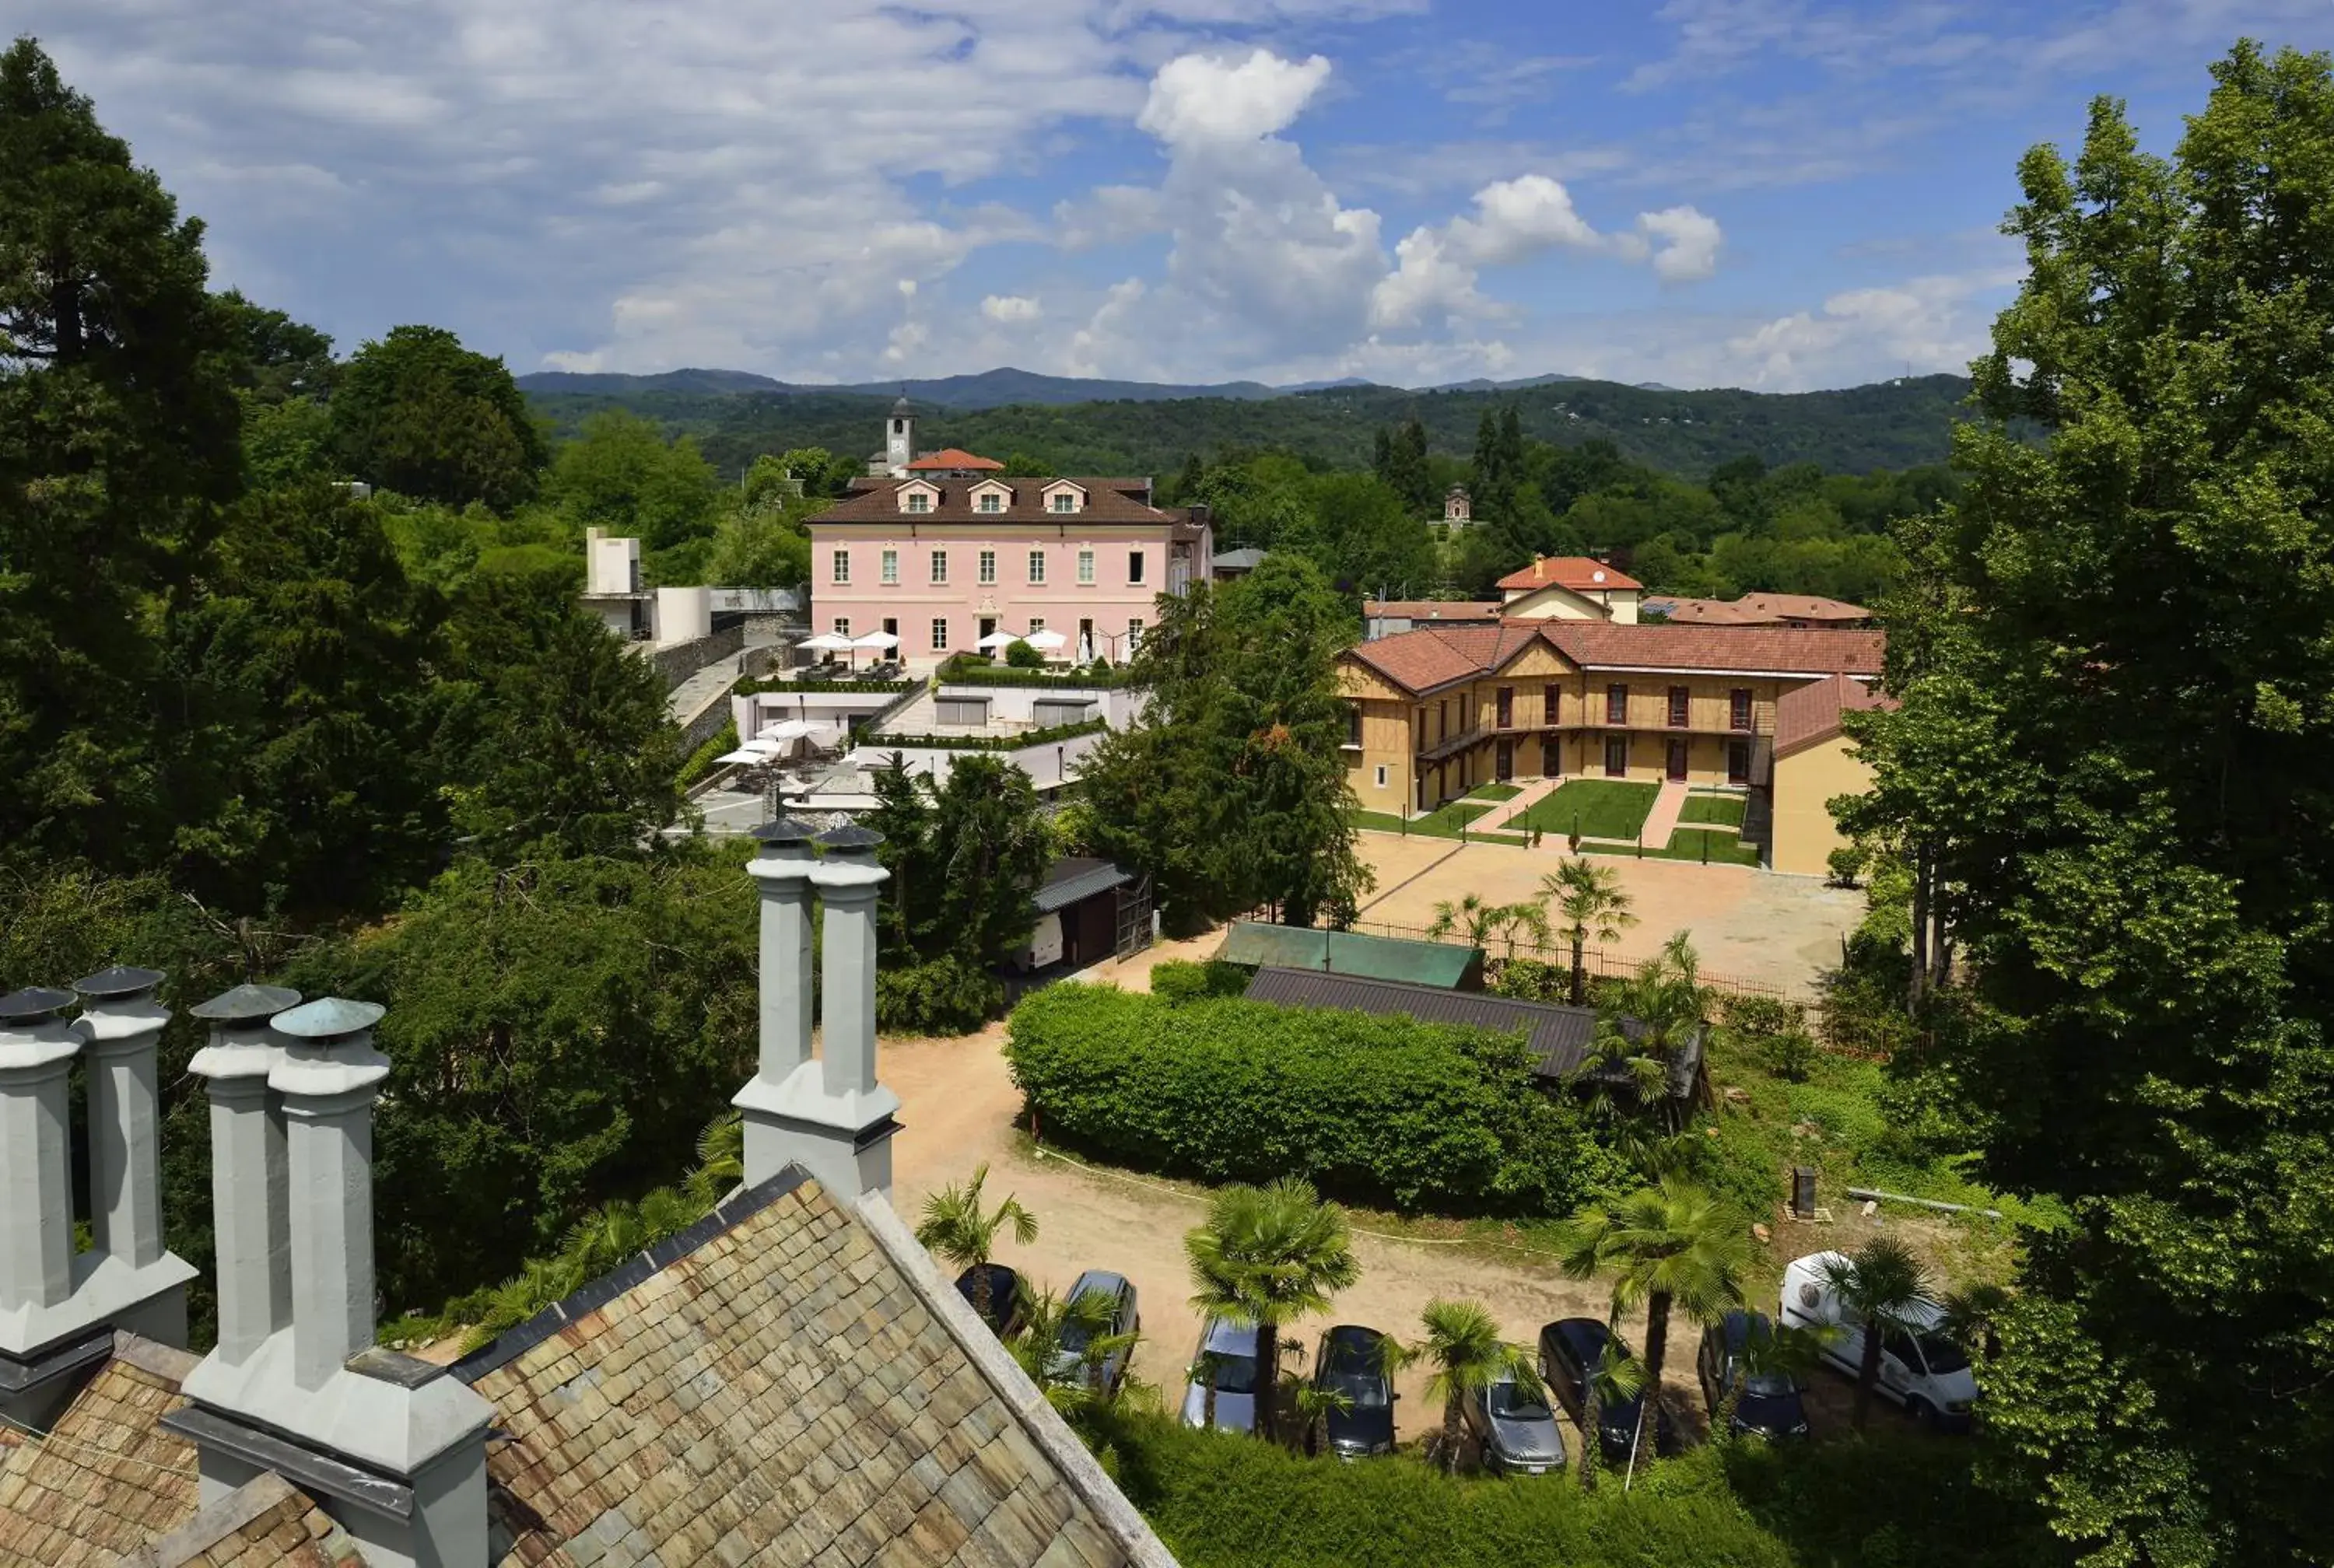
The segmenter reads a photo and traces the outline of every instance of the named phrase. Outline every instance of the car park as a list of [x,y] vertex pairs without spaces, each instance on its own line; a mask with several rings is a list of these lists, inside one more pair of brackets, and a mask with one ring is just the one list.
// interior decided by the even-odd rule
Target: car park
[[1760,1313],[1737,1310],[1730,1312],[1703,1332],[1696,1361],[1697,1378],[1713,1420],[1739,1380],[1741,1385],[1731,1422],[1734,1433],[1778,1441],[1805,1439],[1810,1429],[1799,1381],[1789,1372],[1747,1370],[1750,1346],[1775,1332],[1773,1322]]
[[1256,1327],[1210,1316],[1204,1322],[1181,1409],[1181,1424],[1197,1429],[1208,1425],[1206,1406],[1210,1383],[1214,1389],[1214,1429],[1244,1432],[1254,1429],[1255,1400],[1259,1386],[1258,1338]]
[[1560,1428],[1543,1390],[1526,1388],[1508,1374],[1462,1400],[1462,1416],[1479,1441],[1486,1467],[1502,1474],[1534,1476],[1564,1471],[1566,1450]]
[[[1589,1380],[1605,1356],[1608,1343],[1615,1344],[1620,1356],[1630,1354],[1625,1342],[1618,1341],[1605,1323],[1590,1318],[1572,1318],[1547,1324],[1539,1334],[1538,1364],[1542,1379],[1567,1415],[1577,1423],[1587,1400]],[[1600,1456],[1608,1466],[1628,1466],[1638,1440],[1644,1398],[1642,1391],[1625,1400],[1606,1399],[1596,1412]],[[1679,1450],[1678,1432],[1666,1407],[1657,1404],[1654,1444],[1656,1453],[1670,1454]],[[1635,1456],[1640,1461],[1652,1456],[1642,1453]]]
[[[1124,1276],[1109,1271],[1090,1269],[1081,1274],[1065,1298],[1066,1303],[1095,1295],[1108,1302],[1110,1308],[1109,1323],[1098,1338],[1130,1338],[1140,1330],[1136,1288]],[[1058,1376],[1075,1373],[1084,1361],[1090,1342],[1085,1324],[1067,1322],[1062,1329],[1059,1349],[1053,1363]],[[1100,1356],[1102,1391],[1114,1391],[1123,1380],[1131,1352],[1131,1343],[1121,1343]]]
[[[1892,1331],[1883,1333],[1875,1393],[1917,1419],[1943,1430],[1967,1430],[1977,1395],[1974,1375],[1965,1354],[1938,1330],[1943,1313],[1934,1303],[1920,1303],[1910,1311],[1913,1332]],[[1782,1323],[1827,1333],[1821,1354],[1827,1363],[1852,1378],[1859,1375],[1866,1342],[1866,1326],[1832,1290],[1826,1271],[1847,1262],[1836,1251],[1799,1258],[1787,1266],[1778,1306]]]
[[1394,1439],[1394,1405],[1396,1399],[1386,1361],[1386,1336],[1373,1329],[1349,1324],[1334,1326],[1320,1337],[1314,1361],[1313,1386],[1343,1396],[1343,1409],[1333,1406],[1323,1417],[1323,1430],[1330,1452],[1344,1459],[1392,1452]]

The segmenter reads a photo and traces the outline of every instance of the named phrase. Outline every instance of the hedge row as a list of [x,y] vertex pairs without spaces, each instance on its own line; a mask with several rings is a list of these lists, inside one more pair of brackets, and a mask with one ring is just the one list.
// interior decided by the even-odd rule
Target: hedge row
[[1548,1563],[1577,1568],[1788,1568],[1795,1555],[1735,1504],[1709,1460],[1700,1457],[1665,1462],[1630,1493],[1613,1484],[1585,1494],[1568,1477],[1452,1478],[1406,1455],[1348,1464],[1300,1457],[1245,1437],[1185,1429],[1161,1418],[1129,1413],[1111,1421],[1104,1438],[1118,1483],[1186,1568],[1273,1563],[1276,1568],[1509,1568]]
[[887,734],[863,738],[859,745],[874,750],[935,749],[1004,752],[1061,742],[1108,729],[1107,719],[1095,718],[1022,732],[1008,736],[919,736]]
[[1520,1035],[1230,999],[1173,1000],[1103,987],[1063,984],[1025,998],[1010,1017],[1006,1054],[1042,1133],[1117,1162],[1217,1182],[1306,1175],[1327,1194],[1368,1205],[1459,1214],[1543,1214],[1564,1211],[1592,1192],[1625,1178],[1624,1163],[1596,1141],[1578,1104],[1538,1090]]

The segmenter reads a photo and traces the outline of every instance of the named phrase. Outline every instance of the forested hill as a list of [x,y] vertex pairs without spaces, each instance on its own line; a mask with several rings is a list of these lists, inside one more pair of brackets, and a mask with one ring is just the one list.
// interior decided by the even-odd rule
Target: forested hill
[[[1612,440],[1625,456],[1681,477],[1700,479],[1725,460],[1753,452],[1771,467],[1808,461],[1837,474],[1941,463],[1970,384],[1963,377],[1938,375],[1836,390],[1793,394],[1663,390],[1577,380],[1506,390],[1417,391],[1371,386],[1331,388],[1262,399],[1215,397],[965,409],[922,407],[917,443],[927,449],[956,446],[1047,472],[1170,475],[1191,456],[1270,447],[1291,451],[1318,468],[1357,469],[1369,467],[1374,431],[1417,417],[1426,427],[1432,450],[1461,457],[1471,455],[1484,410],[1515,404],[1526,436],[1569,447],[1597,438]],[[692,434],[724,476],[735,477],[758,455],[814,447],[849,456],[874,450],[892,397],[854,392],[697,392],[658,390],[618,394],[529,390],[530,403],[568,437],[594,411],[622,407],[659,421],[672,434]]]

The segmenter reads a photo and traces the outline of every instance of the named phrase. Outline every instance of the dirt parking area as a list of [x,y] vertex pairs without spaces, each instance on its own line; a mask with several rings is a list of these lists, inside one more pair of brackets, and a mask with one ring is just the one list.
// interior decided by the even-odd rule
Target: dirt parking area
[[[928,1195],[988,1162],[990,1201],[1013,1193],[1036,1215],[1040,1227],[1037,1241],[1024,1248],[1005,1238],[998,1256],[1040,1284],[1064,1290],[1087,1267],[1123,1273],[1138,1289],[1143,1338],[1133,1362],[1136,1374],[1178,1401],[1201,1326],[1187,1300],[1191,1291],[1181,1237],[1203,1216],[1203,1201],[1189,1191],[1037,1154],[1011,1124],[1021,1105],[1002,1053],[1003,1025],[957,1039],[883,1041],[882,1076],[903,1100],[902,1130],[894,1141],[894,1206],[912,1227]],[[1332,1322],[1357,1322],[1412,1341],[1420,1335],[1419,1314],[1435,1295],[1471,1298],[1493,1312],[1512,1341],[1532,1345],[1542,1324],[1558,1317],[1606,1314],[1605,1288],[1567,1279],[1544,1257],[1360,1235],[1354,1240],[1363,1275],[1355,1288],[1341,1294],[1334,1316],[1297,1326],[1293,1334],[1308,1347]],[[1088,976],[1147,990],[1149,967],[1165,957],[1205,957],[1221,939],[1212,937],[1161,946],[1122,965],[1104,965]],[[1401,1380],[1398,1436],[1405,1442],[1425,1436],[1440,1418],[1424,1395],[1425,1371],[1414,1368]],[[1693,1405],[1690,1352],[1668,1382],[1680,1409]]]
[[[1863,893],[1828,886],[1818,879],[1781,875],[1752,868],[1596,855],[1595,862],[1615,871],[1639,919],[1612,949],[1625,960],[1649,957],[1673,931],[1689,929],[1704,970],[1717,976],[1781,987],[1794,996],[1810,996],[1818,972],[1838,962],[1841,940],[1863,915]],[[1539,880],[1564,858],[1562,844],[1551,839],[1539,850],[1365,832],[1357,836],[1361,852],[1376,872],[1377,883],[1361,912],[1361,920],[1423,928],[1433,920],[1435,904],[1473,893],[1496,905],[1536,898]]]

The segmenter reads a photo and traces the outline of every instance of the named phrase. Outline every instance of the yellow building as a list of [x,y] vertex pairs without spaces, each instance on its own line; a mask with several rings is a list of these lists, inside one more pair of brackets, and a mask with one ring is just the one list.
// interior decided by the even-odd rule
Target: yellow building
[[1500,615],[1511,620],[1599,620],[1630,624],[1638,622],[1642,584],[1606,563],[1585,556],[1543,557],[1500,580],[1497,585],[1503,597]]
[[1865,794],[1872,785],[1872,770],[1842,731],[1841,713],[1889,706],[1889,700],[1847,675],[1837,675],[1789,691],[1778,704],[1772,768],[1771,866],[1775,871],[1825,875],[1830,852],[1847,844],[1826,804],[1837,796]]
[[1486,782],[1548,777],[1602,776],[1771,791],[1779,707],[1793,691],[1837,676],[1877,678],[1885,643],[1880,632],[1736,627],[1686,627],[1560,619],[1503,620],[1496,625],[1426,628],[1357,644],[1341,656],[1341,682],[1352,707],[1347,750],[1350,781],[1363,807],[1390,812],[1429,810]]

